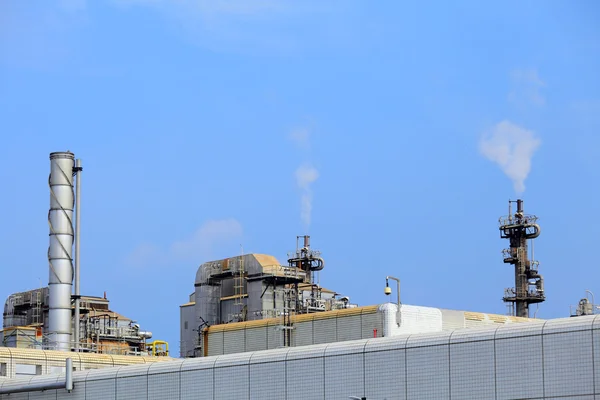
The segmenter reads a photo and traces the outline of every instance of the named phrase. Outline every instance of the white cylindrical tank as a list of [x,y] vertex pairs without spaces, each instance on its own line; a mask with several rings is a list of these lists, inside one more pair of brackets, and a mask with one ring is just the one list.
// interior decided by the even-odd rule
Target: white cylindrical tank
[[72,252],[74,236],[73,221],[74,196],[73,181],[74,154],[69,152],[55,152],[50,154],[51,170],[49,181],[50,191],[49,232],[50,240],[48,253],[49,267],[49,310],[47,331],[48,335],[47,343],[51,349],[70,351],[71,317],[71,295],[73,276],[73,265]]

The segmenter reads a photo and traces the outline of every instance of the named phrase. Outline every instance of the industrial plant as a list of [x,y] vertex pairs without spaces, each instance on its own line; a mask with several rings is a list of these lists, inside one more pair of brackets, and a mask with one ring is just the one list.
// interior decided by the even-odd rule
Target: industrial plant
[[[534,255],[534,241],[542,233],[536,215],[525,214],[523,200],[509,201],[508,214],[499,219],[500,238],[509,240],[509,248],[503,251],[503,262],[514,268],[514,287],[505,290],[503,300],[508,306],[507,315],[503,315],[404,304],[401,294],[401,272],[380,278],[388,303],[363,306],[353,303],[347,294],[320,286],[317,274],[327,273],[325,255],[312,247],[310,235],[296,236],[296,248],[283,264],[273,255],[249,253],[211,261],[202,260],[180,308],[180,358],[172,358],[166,342],[156,340],[133,320],[111,309],[107,296],[81,296],[79,266],[81,162],[69,151],[50,153],[49,266],[48,286],[10,294],[5,302],[0,352],[0,400],[9,399],[320,399],[505,399],[591,399],[600,395],[595,382],[600,386],[599,347],[593,345],[600,337],[600,327],[592,294],[581,300],[568,319],[539,320],[529,307],[545,301],[544,282]],[[515,368],[515,354],[523,359],[523,368]]]
[[[48,286],[9,295],[5,302],[3,316],[3,328],[0,332],[0,359],[2,367],[0,375],[5,376],[33,375],[47,373],[58,367],[46,368],[35,359],[61,361],[63,365],[70,352],[86,353],[85,361],[79,365],[114,365],[114,357],[108,363],[106,355],[122,356],[117,365],[135,364],[149,357],[168,356],[168,343],[161,341],[149,341],[153,333],[144,330],[132,319],[111,310],[106,294],[102,296],[82,296],[79,289],[80,277],[80,230],[81,162],[70,152],[55,152],[50,154],[50,173],[48,181],[50,196],[48,219],[49,232],[48,267],[49,275]],[[2,353],[2,347],[15,349],[7,353]],[[1,354],[11,354],[8,360]]]

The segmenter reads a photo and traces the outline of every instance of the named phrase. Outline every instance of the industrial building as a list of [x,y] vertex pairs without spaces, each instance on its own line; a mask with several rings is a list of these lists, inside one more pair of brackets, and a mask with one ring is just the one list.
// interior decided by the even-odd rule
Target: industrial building
[[50,196],[50,206],[48,214],[49,237],[48,260],[49,281],[48,286],[9,295],[4,305],[3,328],[0,332],[0,376],[10,377],[51,373],[65,364],[65,359],[80,360],[75,363],[75,369],[142,363],[149,357],[168,356],[168,343],[161,341],[148,342],[153,333],[144,330],[132,319],[110,309],[109,300],[104,296],[82,296],[79,291],[80,271],[79,262],[80,224],[81,162],[69,151],[50,153],[50,175],[48,181]]
[[[190,295],[188,302],[180,306],[180,357],[198,357],[299,346],[396,335],[408,333],[427,333],[487,325],[541,321],[524,317],[507,316],[451,310],[402,304],[400,298],[400,280],[394,277],[386,277],[385,294],[393,293],[388,281],[396,281],[396,304],[388,304],[360,307],[350,302],[350,298],[318,285],[314,277],[315,272],[323,270],[325,263],[320,252],[310,249],[310,236],[297,236],[297,250],[289,255],[288,265],[281,265],[274,256],[262,254],[248,254],[204,263],[198,268],[195,281],[195,292]],[[503,227],[503,232],[519,231],[520,225],[513,227]],[[521,250],[515,250],[515,254],[520,254]],[[519,265],[530,265],[523,261]]]
[[533,253],[533,240],[541,234],[536,216],[524,213],[522,200],[516,200],[516,210],[499,219],[500,238],[509,239],[510,247],[503,251],[503,261],[514,268],[515,286],[506,290],[503,299],[509,306],[507,316],[411,305],[401,302],[400,279],[387,275],[383,292],[396,300],[379,305],[359,306],[341,293],[319,286],[318,274],[326,267],[320,252],[311,248],[309,236],[298,236],[285,265],[270,255],[251,253],[203,263],[196,272],[193,292],[180,307],[181,359],[168,358],[168,344],[160,341],[146,342],[153,336],[133,321],[111,309],[106,293],[103,297],[83,296],[79,293],[79,198],[81,163],[69,152],[51,153],[50,207],[49,286],[12,294],[5,303],[3,329],[0,334],[0,400],[99,399],[117,400],[184,399],[343,399],[396,400],[400,399],[591,400],[600,396],[600,380],[599,319],[592,295],[581,300],[569,318],[546,321],[531,317],[530,306],[545,301],[543,279]]
[[[395,336],[209,357],[181,359],[176,361],[79,372],[73,374],[71,392],[63,388],[22,394],[1,395],[0,400],[32,399],[179,400],[197,399],[210,400],[303,400],[310,399],[339,400],[355,399],[378,400],[515,400],[566,399],[591,400],[600,396],[600,347],[593,345],[600,340],[600,316],[582,316],[577,318],[558,319],[536,324],[526,323],[479,329],[461,329],[441,332]],[[67,383],[64,375],[52,377],[37,377],[0,382],[0,393],[53,383],[61,385]]]

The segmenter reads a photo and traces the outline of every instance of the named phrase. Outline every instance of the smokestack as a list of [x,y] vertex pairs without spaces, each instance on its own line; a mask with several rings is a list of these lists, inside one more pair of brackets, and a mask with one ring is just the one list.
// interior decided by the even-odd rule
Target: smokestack
[[74,153],[68,152],[54,152],[50,154],[51,172],[49,177],[50,195],[50,208],[48,217],[50,234],[48,255],[49,265],[49,289],[48,344],[57,350],[70,351],[71,317],[71,295],[73,276],[73,265],[72,252],[74,236],[73,221],[74,196],[73,181]]

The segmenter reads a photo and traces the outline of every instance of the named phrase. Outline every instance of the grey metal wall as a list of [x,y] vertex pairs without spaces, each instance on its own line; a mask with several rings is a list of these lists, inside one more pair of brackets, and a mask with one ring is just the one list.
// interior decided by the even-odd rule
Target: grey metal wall
[[193,303],[192,304],[180,307],[180,357],[189,357],[194,356],[194,349],[198,336],[198,324],[196,321],[195,307]]
[[[381,338],[383,330],[381,313],[373,312],[348,316],[332,317],[295,323],[292,332],[292,346],[300,346],[370,338],[374,337],[374,333]],[[216,330],[208,334],[208,349],[207,354],[211,356],[280,348],[283,344],[283,333],[280,327],[275,325],[252,327],[235,330]]]
[[2,396],[0,400],[29,399],[112,399],[132,400],[165,399],[170,400],[213,399],[310,399],[345,400],[352,396],[381,400],[441,400],[445,399],[510,400],[567,399],[592,400],[600,395],[600,316],[590,316],[547,321],[542,324],[520,324],[500,326],[496,329],[467,329],[429,334],[419,334],[308,346],[184,360],[158,364],[115,368],[75,373],[75,390],[69,395],[63,390],[17,396]]

